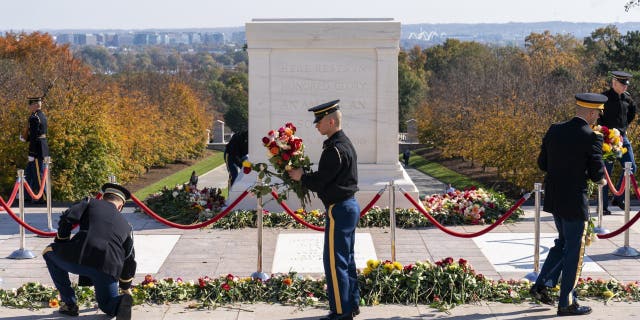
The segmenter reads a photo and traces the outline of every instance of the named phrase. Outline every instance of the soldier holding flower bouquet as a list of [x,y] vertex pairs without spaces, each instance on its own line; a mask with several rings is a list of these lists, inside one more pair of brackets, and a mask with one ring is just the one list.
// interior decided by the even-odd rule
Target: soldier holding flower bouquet
[[359,220],[360,208],[353,195],[358,191],[357,158],[355,148],[349,139],[341,129],[342,114],[339,110],[339,99],[309,109],[315,116],[314,123],[319,133],[328,137],[323,144],[323,148],[317,172],[305,172],[301,169],[294,169],[288,170],[289,176],[296,181],[300,181],[302,185],[317,193],[326,208],[326,215],[323,259],[330,310],[329,315],[321,319],[336,320],[351,319],[359,313],[359,303],[360,299],[354,254],[355,230]]

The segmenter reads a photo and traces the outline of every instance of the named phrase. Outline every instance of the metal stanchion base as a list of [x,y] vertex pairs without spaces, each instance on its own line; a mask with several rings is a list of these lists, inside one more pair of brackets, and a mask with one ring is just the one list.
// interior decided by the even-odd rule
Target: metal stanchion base
[[[51,233],[57,233],[57,229],[52,229],[48,228],[43,231],[45,231]],[[49,236],[45,236],[41,235],[37,234],[39,235],[35,235],[38,237],[43,238],[50,238]]]
[[529,273],[523,278],[529,280],[531,282],[535,282],[537,279],[539,275],[539,273],[534,271]]
[[269,279],[269,277],[266,273],[262,272],[255,272],[251,274],[251,277],[254,279],[259,279],[264,282],[265,281]]
[[30,259],[35,258],[35,255],[30,250],[22,249],[18,249],[11,253],[12,254],[6,258],[13,259]]
[[630,247],[624,246],[617,249],[611,254],[619,256],[632,257],[639,256],[640,254],[636,249]]
[[606,234],[610,233],[611,232],[607,229],[603,227],[595,227],[594,230],[595,233],[599,235]]

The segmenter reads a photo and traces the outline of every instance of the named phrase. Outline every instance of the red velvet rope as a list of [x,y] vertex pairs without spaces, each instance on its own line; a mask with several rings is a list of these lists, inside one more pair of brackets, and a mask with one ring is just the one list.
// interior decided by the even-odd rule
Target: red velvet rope
[[[16,196],[18,191],[19,186],[19,182],[16,181],[15,185],[14,183],[14,187],[9,199],[6,203],[7,203],[8,207],[11,207]],[[0,208],[0,211],[5,210],[2,208]]]
[[620,188],[619,190],[616,190],[614,185],[610,177],[608,172],[605,166],[604,171],[608,186],[612,193],[616,196],[620,196],[625,193],[624,192],[626,181],[626,179],[622,179],[621,183]]
[[0,204],[14,220],[26,229],[34,233],[44,237],[55,237],[57,233],[58,232],[48,232],[42,231],[36,228],[31,226],[25,222],[20,219],[11,209],[7,204],[1,196],[0,198]]
[[631,179],[632,186],[634,189],[635,195],[636,193],[636,198],[640,200],[640,192],[639,192],[637,183],[636,179],[634,175],[630,175],[630,181]]
[[635,216],[624,225],[618,229],[612,232],[605,234],[601,234],[596,236],[600,239],[606,239],[614,237],[624,232],[628,229],[639,219],[640,219],[640,210]]
[[178,224],[170,221],[160,216],[155,213],[142,202],[133,195],[131,197],[133,202],[135,203],[147,214],[158,221],[168,226],[180,229],[195,229],[202,228],[216,222],[217,221],[225,216],[249,193],[248,188],[229,206],[223,211],[216,216],[204,222],[198,224],[188,225]]
[[40,185],[40,189],[37,195],[35,194],[34,193],[28,183],[25,182],[24,184],[26,192],[30,195],[32,199],[37,200],[41,198],[44,192],[44,188],[46,183],[47,183],[48,169],[49,171],[48,167],[45,167],[43,173],[44,178],[41,183]]
[[[289,208],[287,204],[280,200],[277,193],[273,189],[271,193],[272,196],[292,218],[298,222],[311,229],[318,231],[324,231],[325,228],[310,224],[296,214]],[[360,213],[360,217],[364,216],[375,204],[378,201],[386,187],[385,187],[375,195],[369,203]]]
[[309,223],[302,219],[289,208],[284,201],[281,201],[278,196],[276,192],[272,190],[271,194],[273,197],[292,218],[298,222],[302,224],[308,228],[318,231],[324,231],[325,229],[324,227],[320,227]]
[[441,230],[450,235],[463,238],[470,238],[479,236],[487,233],[492,230],[511,216],[515,210],[519,207],[529,198],[530,194],[526,194],[517,202],[504,214],[495,222],[491,225],[484,229],[480,231],[472,233],[459,233],[448,229],[442,225],[434,218],[421,206],[406,192],[402,190],[404,196],[433,224]]

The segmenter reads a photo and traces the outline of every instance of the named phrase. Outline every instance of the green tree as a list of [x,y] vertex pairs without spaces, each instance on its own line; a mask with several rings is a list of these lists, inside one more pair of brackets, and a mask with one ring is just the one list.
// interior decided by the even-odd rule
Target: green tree
[[629,31],[627,34],[614,41],[614,48],[610,48],[606,53],[606,57],[611,63],[611,69],[640,70],[640,31]]

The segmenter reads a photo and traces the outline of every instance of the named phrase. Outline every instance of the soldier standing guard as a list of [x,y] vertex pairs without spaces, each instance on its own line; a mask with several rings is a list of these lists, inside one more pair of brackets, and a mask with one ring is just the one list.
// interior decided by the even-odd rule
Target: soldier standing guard
[[49,156],[49,150],[47,140],[47,118],[42,109],[42,97],[30,97],[28,100],[29,109],[31,113],[28,119],[28,125],[24,130],[20,138],[23,141],[27,140],[29,144],[28,161],[25,171],[26,180],[32,190],[37,193],[39,191],[43,177],[43,158]]
[[323,320],[350,320],[360,313],[359,308],[360,296],[354,254],[355,230],[359,220],[360,208],[353,195],[358,191],[357,156],[356,151],[350,140],[341,129],[342,115],[338,105],[339,99],[308,109],[315,114],[314,124],[321,135],[328,136],[323,144],[323,148],[318,166],[318,171],[304,174],[301,168],[291,170],[287,172],[293,180],[299,181],[310,190],[315,191],[325,206],[326,213],[323,258],[330,312]]

